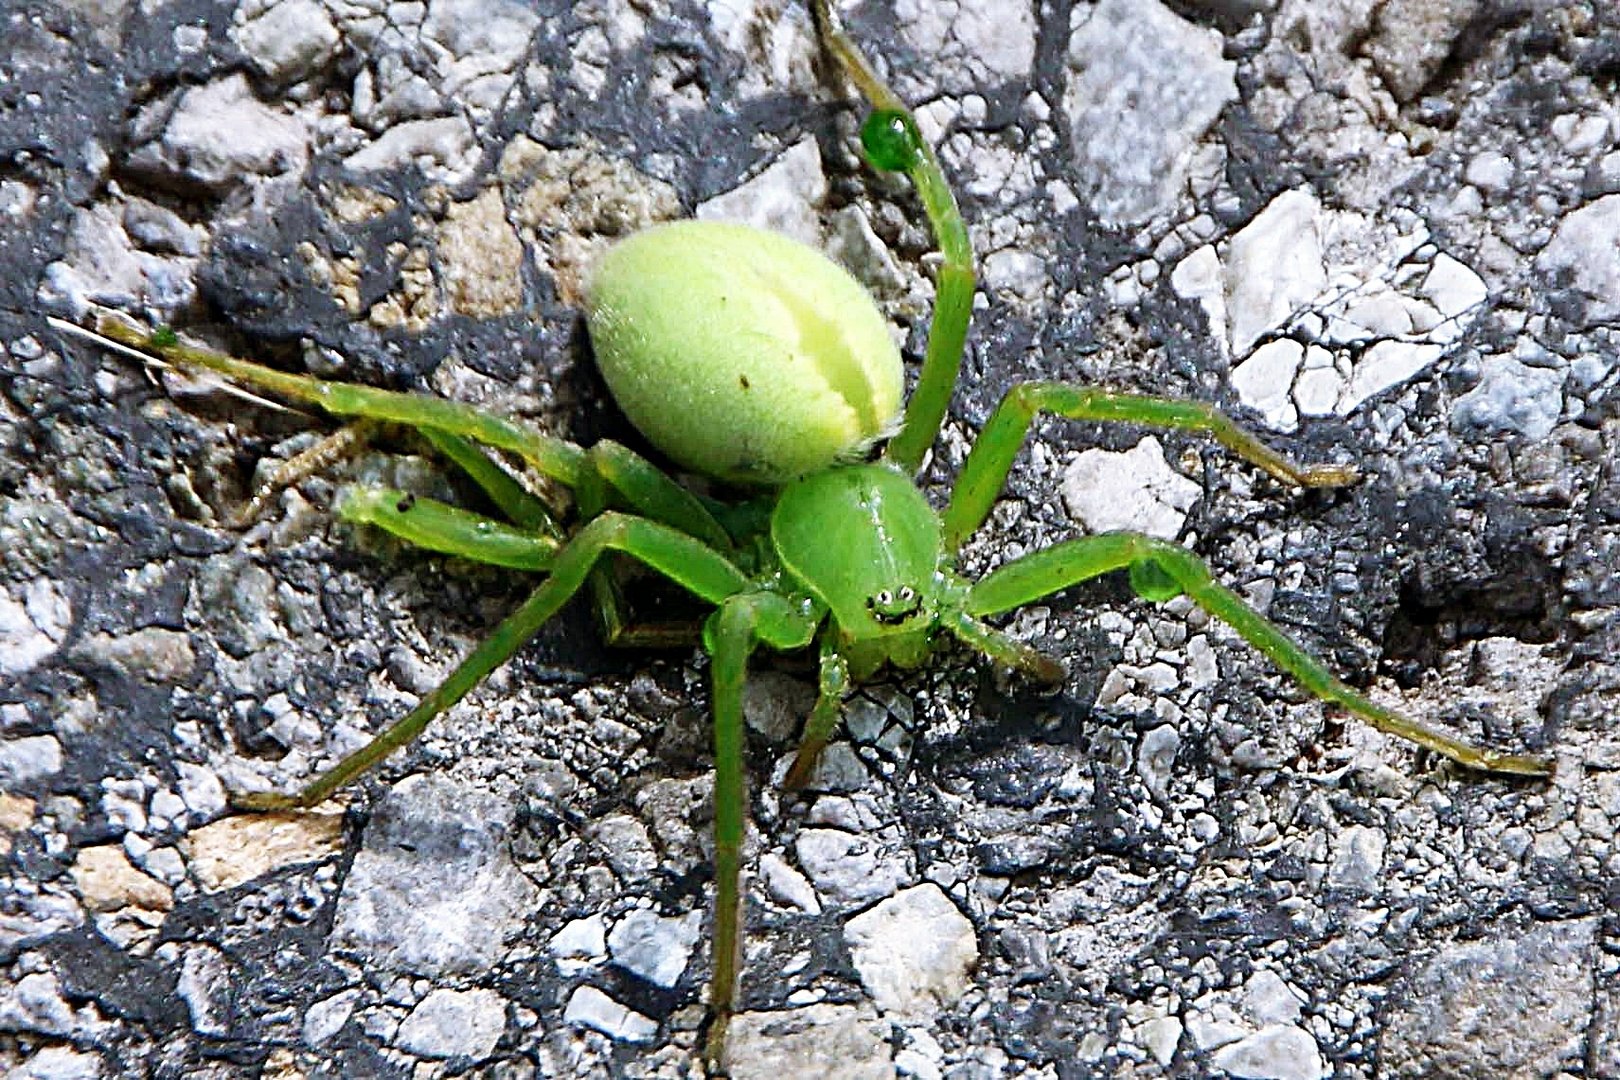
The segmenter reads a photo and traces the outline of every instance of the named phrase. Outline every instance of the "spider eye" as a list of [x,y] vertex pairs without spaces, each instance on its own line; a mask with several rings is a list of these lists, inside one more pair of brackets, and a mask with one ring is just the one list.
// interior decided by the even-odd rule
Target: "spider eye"
[[882,589],[867,598],[866,606],[879,624],[894,625],[902,623],[918,613],[922,606],[920,592],[911,586],[902,586],[897,589]]

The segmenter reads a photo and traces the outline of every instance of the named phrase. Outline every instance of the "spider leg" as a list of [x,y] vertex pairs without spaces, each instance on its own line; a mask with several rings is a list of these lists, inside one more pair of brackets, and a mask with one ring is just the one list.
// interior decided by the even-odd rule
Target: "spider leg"
[[969,616],[988,616],[1013,609],[1109,571],[1128,569],[1133,588],[1146,599],[1161,601],[1182,594],[1225,623],[1318,698],[1345,709],[1376,728],[1439,753],[1470,769],[1542,777],[1552,774],[1553,762],[1540,756],[1507,754],[1481,748],[1441,733],[1371,701],[1339,680],[1318,660],[1228,588],[1214,582],[1206,564],[1179,545],[1140,534],[1110,533],[1070,540],[1024,556],[1000,567],[971,588],[964,607]]
[[424,394],[404,393],[285,372],[178,340],[172,331],[149,331],[111,315],[102,315],[94,332],[54,319],[52,325],[81,336],[135,349],[183,369],[210,371],[255,388],[319,406],[332,416],[365,418],[401,424],[418,429],[433,429],[518,455],[544,475],[572,488],[584,461],[584,451],[570,442],[540,433],[519,422],[504,419],[477,407]]
[[711,1023],[703,1052],[711,1072],[723,1073],[726,1037],[736,1002],[736,992],[741,963],[741,899],[739,879],[746,821],[743,694],[749,656],[759,644],[780,650],[798,649],[810,643],[816,623],[780,594],[768,592],[750,592],[724,599],[707,625],[705,636],[712,659],[712,703],[714,727],[715,786],[714,793],[715,897],[710,992]]
[[849,665],[828,639],[824,641],[820,657],[818,696],[812,712],[805,725],[802,737],[794,759],[783,781],[784,788],[790,791],[798,790],[806,784],[841,715],[842,700],[850,685]]
[[510,522],[528,531],[560,539],[564,532],[551,508],[541,499],[527,490],[517,479],[480,446],[468,439],[441,429],[426,427],[418,429],[420,435],[446,458],[462,469],[484,492],[490,500]]
[[943,517],[947,551],[953,551],[983,523],[1002,487],[1036,413],[1043,411],[1075,420],[1116,421],[1203,433],[1285,483],[1302,487],[1338,487],[1354,482],[1357,474],[1353,466],[1333,464],[1302,466],[1277,453],[1212,405],[1053,382],[1026,382],[1010,389],[971,449]]
[[964,643],[1003,665],[1023,673],[1027,676],[1047,685],[1061,684],[1067,673],[1061,663],[1025,643],[987,625],[962,612],[958,614],[954,622],[945,623],[951,632]]
[[390,488],[363,486],[343,489],[333,509],[342,520],[377,527],[417,547],[511,569],[534,571],[548,570],[562,542],[555,538],[464,510],[437,500]]
[[598,560],[608,551],[620,551],[640,560],[706,600],[718,603],[740,592],[748,584],[744,574],[722,555],[666,525],[616,513],[607,513],[591,522],[554,555],[550,575],[519,608],[510,615],[434,690],[403,718],[292,796],[259,793],[237,796],[237,804],[252,809],[287,809],[312,807],[399,748],[416,738],[433,718],[456,703],[493,670],[511,657],[577,592]]
[[915,187],[943,257],[936,279],[936,296],[922,371],[906,408],[902,429],[889,443],[883,456],[909,475],[915,473],[938,435],[959,373],[976,284],[970,239],[956,200],[934,154],[920,133],[912,114],[870,65],[856,44],[843,29],[828,0],[813,0],[812,7],[823,44],[874,109],[863,125],[861,136],[870,163],[880,170],[905,172]]
[[[729,553],[734,549],[733,539],[698,498],[645,458],[617,442],[605,440],[587,450],[574,493],[580,519],[590,519],[616,505],[627,504],[643,516],[671,526],[702,541],[718,551]],[[606,645],[622,647],[667,647],[693,644],[699,639],[694,625],[677,622],[632,623],[627,621],[620,577],[608,562],[593,569],[590,582],[593,601]]]

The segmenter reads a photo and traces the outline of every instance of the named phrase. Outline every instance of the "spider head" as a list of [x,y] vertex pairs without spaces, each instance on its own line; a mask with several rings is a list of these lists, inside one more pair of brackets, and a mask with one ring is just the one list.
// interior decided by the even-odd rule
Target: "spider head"
[[902,667],[914,667],[926,658],[943,599],[942,546],[939,518],[909,478],[887,465],[850,465],[807,476],[784,489],[779,497],[770,523],[773,546],[790,583],[822,601],[839,632],[841,644],[853,667],[876,668],[886,662]]

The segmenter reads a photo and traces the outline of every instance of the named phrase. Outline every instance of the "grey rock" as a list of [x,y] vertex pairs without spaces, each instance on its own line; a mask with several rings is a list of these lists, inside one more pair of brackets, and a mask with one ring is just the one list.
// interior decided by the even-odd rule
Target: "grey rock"
[[570,921],[552,937],[547,950],[560,960],[593,963],[607,958],[607,940],[605,922],[601,915],[595,915]]
[[506,1025],[506,1002],[499,993],[486,989],[459,991],[440,988],[430,992],[401,1023],[396,1038],[396,1046],[418,1056],[438,1059],[467,1058],[476,1062],[488,1057],[494,1050]]
[[9,986],[0,986],[0,1031],[26,1032],[50,1036],[67,1036],[75,1031],[75,1019],[72,1008],[62,996],[60,984],[53,972],[30,972]]
[[233,1021],[232,966],[225,953],[211,945],[193,945],[185,950],[175,994],[187,1005],[193,1028],[198,1034],[211,1037],[223,1037],[230,1032]]
[[904,864],[896,857],[886,852],[871,838],[834,829],[806,828],[795,839],[795,851],[799,862],[824,898],[836,905],[855,904],[891,895],[904,878]]
[[945,82],[955,90],[976,89],[984,84],[1009,78],[1027,78],[1035,59],[1037,26],[1033,4],[1026,0],[1003,0],[994,4],[936,4],[921,0],[897,0],[893,18],[908,45],[927,54],[951,60],[954,69]]
[[1307,1031],[1294,1025],[1271,1025],[1254,1034],[1219,1049],[1211,1057],[1211,1062],[1231,1076],[1245,1080],[1318,1080],[1328,1074],[1317,1043]]
[[1162,725],[1149,731],[1143,736],[1138,753],[1137,772],[1154,796],[1162,797],[1167,793],[1181,741],[1179,732],[1172,725]]
[[347,1024],[360,997],[360,991],[351,989],[343,991],[314,1003],[306,1010],[301,1027],[301,1034],[305,1043],[312,1047],[318,1047],[332,1038]]
[[308,77],[330,60],[337,50],[341,36],[323,6],[314,0],[251,0],[237,9],[232,37],[265,76],[277,81],[294,82]]
[[570,996],[564,1011],[564,1020],[568,1023],[590,1028],[617,1040],[641,1043],[651,1041],[659,1031],[657,1022],[629,1008],[595,987],[586,985],[578,987]]
[[1555,1075],[1566,1062],[1577,1060],[1592,1014],[1597,919],[1584,917],[1528,927],[1504,926],[1486,940],[1454,944],[1417,969],[1391,1011],[1383,1043],[1383,1065],[1389,1077],[1527,1078]]
[[1081,452],[1063,474],[1061,490],[1066,509],[1091,534],[1119,530],[1143,532],[1164,539],[1174,539],[1179,532],[1189,510],[1201,493],[1201,486],[1169,466],[1161,442],[1152,435],[1143,438],[1128,451],[1114,452],[1098,449]]
[[844,935],[855,967],[869,993],[882,1011],[910,1021],[924,1021],[953,1006],[968,989],[968,972],[978,959],[977,939],[972,924],[938,886],[930,883],[906,889],[847,922]]
[[1620,195],[1606,195],[1565,215],[1559,223],[1551,240],[1536,258],[1536,269],[1568,282],[1585,301],[1585,323],[1589,325],[1614,319],[1620,312]]
[[1328,873],[1328,883],[1332,886],[1367,892],[1378,892],[1388,838],[1385,833],[1378,829],[1357,825],[1345,829],[1335,840],[1332,860]]
[[63,766],[63,754],[61,742],[51,734],[0,740],[0,782],[8,786],[29,784],[60,772]]
[[1102,0],[1071,37],[1063,107],[1071,122],[1071,137],[1078,154],[1075,178],[1100,218],[1110,224],[1130,224],[1162,211],[1172,203],[1186,175],[1188,154],[1236,93],[1235,64],[1222,58],[1220,37],[1178,17],[1156,0]]
[[694,911],[679,917],[662,917],[642,907],[627,914],[615,924],[606,941],[615,965],[660,987],[672,988],[685,970],[702,929],[702,912]]
[[1387,0],[1378,6],[1371,37],[1363,47],[1397,99],[1406,102],[1413,100],[1428,84],[1448,57],[1455,41],[1480,9],[1478,0]]
[[1303,1003],[1297,992],[1276,972],[1270,969],[1262,969],[1254,974],[1245,986],[1243,1006],[1245,1015],[1258,1025],[1295,1024],[1301,1016]]
[[816,140],[807,137],[784,151],[779,158],[757,176],[731,191],[700,204],[696,209],[698,219],[740,222],[784,233],[814,247],[822,246],[823,234],[817,209],[827,196],[828,186]]
[[825,1003],[786,1011],[743,1013],[734,1017],[729,1038],[729,1063],[733,1080],[824,1080],[829,1077],[851,1080],[889,1080],[897,1074],[888,1042],[888,1027],[869,1008]]
[[137,148],[131,156],[132,166],[221,193],[253,180],[302,172],[308,163],[310,136],[297,117],[259,101],[245,76],[236,74],[181,91],[176,101],[154,103],[135,121],[140,130],[162,121],[157,139]]
[[390,128],[376,139],[347,157],[344,163],[347,167],[361,173],[395,169],[414,164],[427,174],[447,182],[461,179],[470,168],[475,142],[473,129],[459,116],[403,122]]
[[1475,388],[1458,398],[1453,407],[1452,423],[1464,432],[1490,434],[1515,432],[1533,440],[1545,438],[1554,429],[1563,413],[1565,375],[1561,370],[1527,365],[1512,356],[1495,356],[1485,360],[1481,380]]
[[182,632],[150,627],[120,635],[97,634],[85,639],[73,650],[75,655],[91,662],[116,667],[156,683],[174,683],[186,679],[197,661],[188,636]]
[[0,590],[0,674],[13,678],[27,673],[56,651],[66,636],[72,617],[71,601],[51,582],[41,576],[21,587],[20,595]]
[[82,1052],[67,1046],[48,1046],[39,1050],[17,1068],[8,1074],[11,1080],[98,1080],[106,1075],[101,1057],[93,1052]]
[[506,847],[515,809],[503,799],[438,774],[420,774],[401,780],[377,806],[338,901],[330,943],[334,949],[360,951],[374,967],[432,975],[485,972],[501,958],[508,938],[522,926],[534,903],[534,887],[513,865]]

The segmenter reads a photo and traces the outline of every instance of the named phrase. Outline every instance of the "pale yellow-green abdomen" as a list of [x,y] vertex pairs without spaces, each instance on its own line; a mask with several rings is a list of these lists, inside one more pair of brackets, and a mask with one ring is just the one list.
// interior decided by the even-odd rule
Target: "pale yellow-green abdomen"
[[875,440],[893,432],[900,412],[903,381],[901,362],[887,325],[864,289],[847,272],[813,249],[781,235],[733,223],[686,221],[643,230],[609,249],[595,271],[587,304],[589,329],[598,364],[620,408],[655,446],[686,468],[737,484],[772,487],[859,456]]

